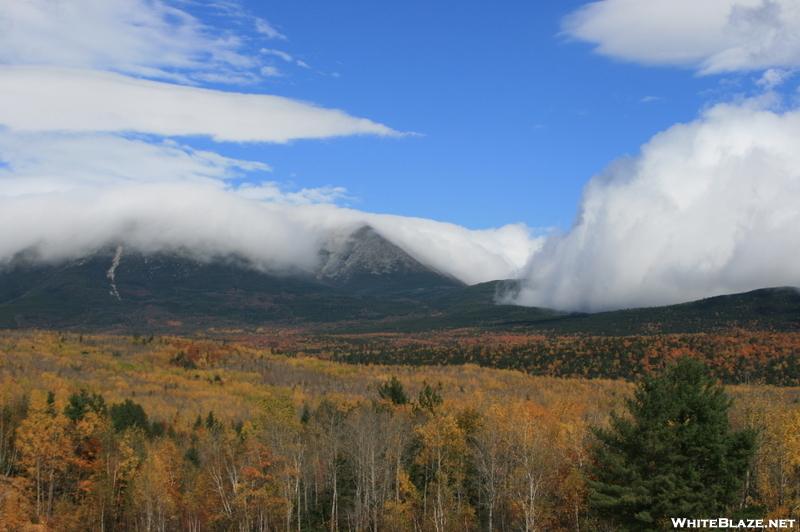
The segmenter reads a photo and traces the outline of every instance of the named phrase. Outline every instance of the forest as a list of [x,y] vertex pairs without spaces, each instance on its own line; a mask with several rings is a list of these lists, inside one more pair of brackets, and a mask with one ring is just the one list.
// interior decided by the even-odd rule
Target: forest
[[639,378],[685,355],[705,362],[713,378],[726,384],[732,429],[755,433],[758,447],[731,511],[744,509],[763,518],[797,518],[800,505],[800,390],[793,365],[799,337],[790,333],[748,333],[614,338],[552,337],[503,334],[478,336],[466,330],[413,337],[383,334],[342,337],[305,335],[302,331],[278,329],[251,333],[232,331],[199,339],[144,335],[122,336],[33,331],[0,331],[0,532],[14,531],[188,531],[582,531],[610,529],[590,504],[592,447],[598,442],[591,428],[608,428],[611,412],[621,413]]

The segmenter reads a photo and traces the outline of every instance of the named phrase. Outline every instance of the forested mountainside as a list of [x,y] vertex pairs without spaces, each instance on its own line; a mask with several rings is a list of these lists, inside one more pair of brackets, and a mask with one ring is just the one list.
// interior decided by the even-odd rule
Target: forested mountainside
[[669,306],[587,314],[496,304],[497,297],[516,288],[516,281],[498,281],[468,286],[425,267],[374,233],[364,231],[348,245],[323,254],[318,271],[268,271],[233,255],[202,261],[180,252],[145,254],[115,246],[77,260],[49,264],[22,257],[0,268],[0,328],[45,328],[86,332],[150,333],[198,335],[209,328],[254,330],[264,326],[301,326],[311,330],[349,332],[418,332],[473,327],[511,331],[540,331],[545,334],[572,334],[618,336],[742,330],[759,331],[797,331],[800,327],[800,295],[795,288],[771,288]]

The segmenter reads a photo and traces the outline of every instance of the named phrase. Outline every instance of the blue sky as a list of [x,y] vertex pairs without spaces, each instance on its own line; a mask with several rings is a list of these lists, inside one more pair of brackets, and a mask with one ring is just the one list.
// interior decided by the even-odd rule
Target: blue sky
[[800,61],[800,0],[617,0],[544,2],[355,1],[346,2],[207,0],[3,0],[0,9],[0,264],[33,249],[43,261],[76,257],[119,243],[148,252],[182,247],[203,260],[236,252],[264,269],[319,268],[319,250],[342,245],[354,230],[366,224],[425,264],[469,283],[517,277],[524,287],[513,303],[589,311],[677,302],[770,286],[800,285],[795,265],[800,256],[800,123],[797,71]]
[[[307,69],[273,55],[264,59],[282,73],[245,89],[305,100],[380,122],[398,131],[423,134],[402,139],[344,138],[325,141],[298,141],[289,146],[221,147],[241,157],[265,161],[274,167],[273,179],[303,187],[339,186],[348,189],[352,206],[366,211],[436,219],[480,230],[520,221],[534,228],[570,228],[584,184],[615,158],[636,152],[652,135],[680,121],[691,121],[706,102],[726,96],[717,93],[725,76],[698,77],[688,68],[638,66],[592,53],[593,46],[562,34],[562,19],[581,6],[582,2],[437,2],[372,2],[324,3],[304,2],[244,3],[243,8],[273,25],[287,39],[264,39],[251,32],[252,48],[278,49],[309,65]],[[751,88],[752,81],[738,77],[737,93]],[[246,21],[228,19],[227,27],[246,27]]]

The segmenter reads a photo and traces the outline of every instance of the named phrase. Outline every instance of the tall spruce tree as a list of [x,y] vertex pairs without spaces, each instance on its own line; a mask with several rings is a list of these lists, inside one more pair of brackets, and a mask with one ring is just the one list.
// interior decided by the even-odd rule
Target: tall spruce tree
[[746,431],[731,432],[728,413],[730,405],[723,388],[707,375],[704,366],[688,357],[667,368],[660,376],[645,378],[638,387],[633,398],[626,400],[629,416],[612,415],[608,429],[592,428],[599,443],[593,448],[593,480],[588,481],[594,492],[590,503],[597,513],[626,531],[672,530],[671,518],[713,518],[726,515],[726,507],[734,502],[756,447],[755,434]]

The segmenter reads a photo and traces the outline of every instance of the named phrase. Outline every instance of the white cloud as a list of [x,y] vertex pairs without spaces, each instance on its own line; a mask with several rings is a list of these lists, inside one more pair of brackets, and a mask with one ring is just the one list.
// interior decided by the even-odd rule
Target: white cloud
[[262,54],[273,55],[279,57],[285,61],[289,62],[293,62],[293,57],[289,54],[279,50],[271,49],[262,49],[261,52]]
[[482,230],[470,230],[454,224],[423,219],[389,215],[370,214],[351,211],[353,219],[363,220],[389,240],[402,248],[419,261],[439,271],[450,274],[468,284],[473,284],[500,279],[507,279],[516,275],[533,253],[541,247],[544,237],[532,237],[529,229],[523,224],[509,224],[499,228]]
[[111,134],[91,133],[66,135],[57,133],[12,133],[0,130],[0,161],[6,164],[0,170],[0,196],[12,197],[30,194],[114,187],[132,183],[181,182],[186,181],[211,185],[222,189],[229,187],[228,182],[254,172],[268,172],[272,169],[264,163],[227,158],[213,152],[195,150],[168,140],[156,144],[139,138],[125,138]]
[[[302,191],[296,195],[284,193],[277,187],[275,193],[283,196],[265,201],[247,199],[232,191],[221,189],[217,181],[196,179],[152,182],[123,181],[113,186],[85,186],[35,190],[30,186],[27,193],[14,195],[0,194],[0,264],[9,260],[18,252],[35,247],[46,261],[79,257],[101,246],[120,241],[146,252],[182,248],[201,258],[239,254],[266,268],[301,268],[311,271],[317,266],[319,246],[368,223],[387,239],[404,249],[422,263],[469,283],[474,283],[510,277],[540,244],[523,225],[510,225],[498,229],[474,231],[451,224],[429,220],[367,213],[326,204],[302,204],[337,190]],[[5,180],[0,177],[0,188],[5,189]]]
[[[287,62],[292,62],[301,67],[306,68],[310,68],[309,65],[302,61],[296,59],[291,55],[287,53],[280,50],[272,49],[260,49],[261,54],[277,56]],[[278,71],[273,67],[262,67],[262,74],[263,72],[263,68],[268,68]]]
[[765,71],[757,82],[757,84],[767,91],[770,91],[780,85],[788,79],[794,74],[794,70],[782,69],[777,69],[773,68]]
[[261,75],[267,77],[279,77],[283,76],[279,69],[273,66],[263,66],[260,70]]
[[0,5],[0,63],[15,65],[32,64],[111,70],[137,76],[180,81],[186,83],[204,79],[212,73],[218,81],[238,82],[249,79],[241,73],[258,65],[253,58],[241,52],[242,42],[238,36],[219,34],[184,11],[157,0],[3,0]]
[[357,134],[400,135],[392,129],[366,119],[355,118],[339,110],[326,109],[286,98],[268,95],[232,93],[132,78],[114,73],[88,70],[38,66],[0,66],[0,123],[15,131],[138,132],[166,136],[206,135],[217,141],[248,141],[284,143],[298,138],[322,138]]
[[200,257],[220,256],[240,252],[267,267],[286,268],[292,265],[311,268],[316,260],[315,235],[283,213],[280,204],[250,201],[209,184],[185,182],[131,183],[111,187],[75,190],[60,193],[30,194],[9,199],[0,197],[0,256],[5,260],[20,250],[36,246],[44,260],[53,260],[80,256],[96,248],[102,242],[120,241],[144,251],[185,248]]
[[261,19],[256,19],[256,30],[260,33],[265,35],[269,38],[286,40],[288,38],[276,30],[265,20]]
[[347,190],[341,187],[328,186],[317,188],[304,188],[297,192],[286,191],[287,186],[275,181],[264,181],[259,184],[245,183],[235,189],[237,194],[246,198],[263,201],[273,201],[282,203],[303,204],[335,203],[343,199],[348,199]]
[[596,44],[598,53],[621,59],[648,64],[680,65],[698,69],[703,74],[740,71],[761,70],[775,67],[792,68],[800,66],[800,4],[795,0],[705,0],[701,2],[690,0],[603,0],[585,5],[564,19],[564,33],[575,38]]
[[41,132],[19,133],[0,131],[0,265],[19,252],[35,245],[46,259],[73,258],[119,239],[146,252],[182,247],[201,258],[238,253],[268,268],[300,267],[312,271],[318,259],[317,251],[323,243],[367,223],[425,264],[470,283],[509,277],[522,266],[540,243],[523,225],[512,225],[493,230],[473,231],[452,224],[399,216],[366,213],[329,204],[347,197],[342,187],[304,188],[296,192],[272,181],[238,184],[246,176],[266,173],[272,169],[262,163],[226,158],[212,152],[195,150],[170,140],[157,143],[105,133],[66,134]]
[[527,286],[516,301],[522,304],[591,311],[682,302],[710,296],[781,285],[800,286],[800,246],[800,125],[800,111],[778,113],[764,108],[763,103],[774,103],[769,97],[737,104],[721,104],[707,110],[701,118],[688,124],[678,124],[653,137],[638,157],[618,160],[586,185],[576,223],[569,233],[551,236],[526,267]]

